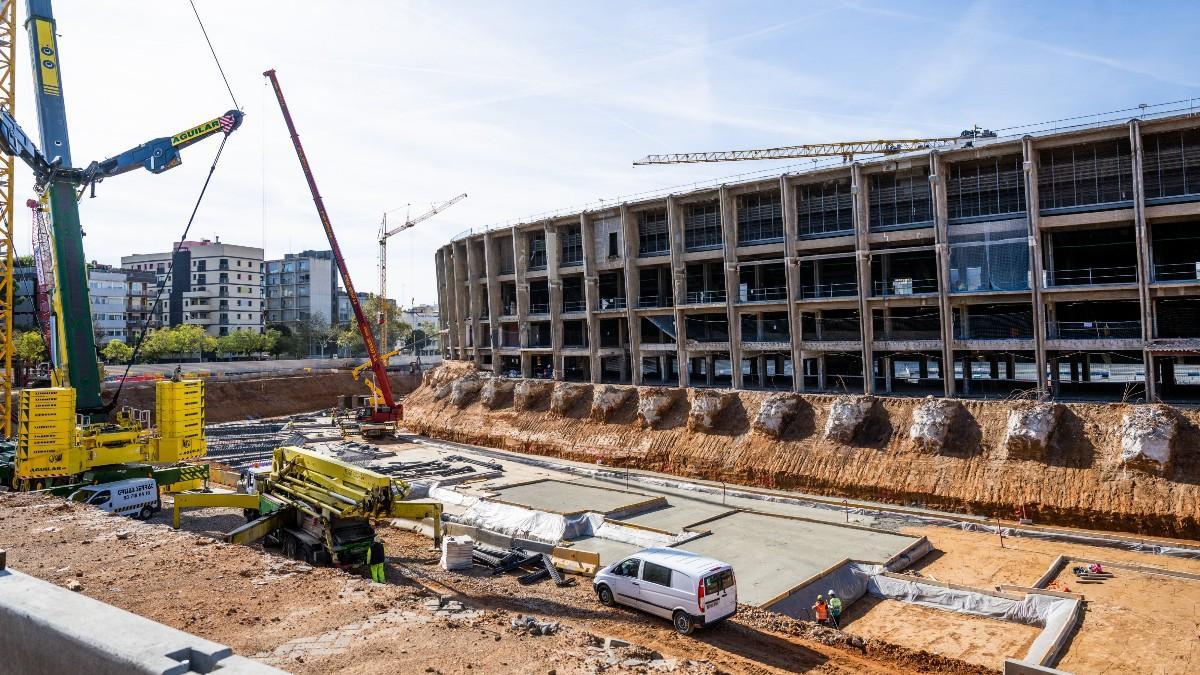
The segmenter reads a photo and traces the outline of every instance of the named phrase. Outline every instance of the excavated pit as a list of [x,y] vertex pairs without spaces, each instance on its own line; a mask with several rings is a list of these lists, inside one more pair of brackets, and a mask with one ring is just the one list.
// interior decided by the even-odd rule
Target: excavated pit
[[[779,438],[755,426],[765,404],[778,394],[746,391],[727,392],[731,399],[717,422],[718,433],[689,429],[687,390],[649,387],[597,388],[591,417],[561,417],[550,413],[548,404],[532,411],[490,410],[478,401],[461,409],[437,397],[433,378],[406,399],[406,422],[412,430],[437,438],[571,460],[660,471],[686,477],[1007,518],[1021,508],[1037,523],[1200,539],[1200,410],[1163,408],[1156,412],[1138,412],[1147,407],[1118,403],[1064,403],[1039,457],[1010,458],[1009,422],[1013,412],[1029,403],[971,400],[951,402],[958,409],[943,432],[940,452],[930,452],[924,440],[913,441],[910,429],[924,416],[922,399],[799,395],[798,417]],[[1122,429],[1158,429],[1155,433],[1129,432],[1130,462],[1122,462],[1127,438]],[[452,362],[441,367],[462,376],[474,367]],[[1149,442],[1172,428],[1165,445]],[[607,422],[596,417],[614,411]],[[631,392],[638,396],[635,415]]]

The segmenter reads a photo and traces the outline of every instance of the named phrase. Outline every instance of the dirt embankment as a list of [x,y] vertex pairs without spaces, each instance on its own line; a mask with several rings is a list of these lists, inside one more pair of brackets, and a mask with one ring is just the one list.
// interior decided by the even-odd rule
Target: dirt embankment
[[[1006,443],[1010,414],[1018,403],[969,401],[943,409],[927,400],[898,398],[867,399],[851,433],[830,433],[826,424],[837,397],[805,394],[776,438],[752,427],[768,393],[735,391],[710,430],[690,429],[687,422],[694,391],[683,391],[653,425],[638,424],[638,396],[631,396],[601,422],[580,410],[565,416],[550,413],[548,403],[518,412],[508,405],[491,410],[474,401],[461,409],[437,392],[472,368],[463,364],[447,364],[432,373],[406,401],[407,425],[415,431],[443,439],[613,466],[626,466],[741,484],[930,507],[1011,518],[1022,506],[1036,522],[1200,539],[1200,410],[1175,410],[1172,461],[1159,466],[1122,461],[1123,421],[1135,406],[1120,404],[1064,404],[1043,450],[1035,455],[1010,453]],[[939,431],[940,445],[930,442],[929,427]]]
[[[339,395],[369,393],[364,384],[355,382],[349,371],[328,371],[301,375],[238,380],[209,379],[206,384],[206,422],[212,423],[295,414],[334,406]],[[143,409],[154,410],[154,383],[138,383],[127,386],[122,395],[121,404]],[[420,376],[393,372],[390,377],[394,394],[399,397],[409,394],[420,384]]]

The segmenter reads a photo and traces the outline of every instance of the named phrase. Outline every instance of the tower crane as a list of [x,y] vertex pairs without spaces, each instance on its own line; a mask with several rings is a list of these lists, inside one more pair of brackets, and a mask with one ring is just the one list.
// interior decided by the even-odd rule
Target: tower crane
[[634,166],[659,164],[703,163],[734,161],[808,158],[834,156],[841,156],[847,162],[860,154],[882,154],[887,155],[910,151],[954,147],[963,142],[968,148],[974,138],[992,138],[996,136],[995,132],[976,127],[963,131],[959,136],[909,139],[889,139],[825,143],[785,146],[763,149],[648,155],[634,162]]
[[379,286],[380,308],[378,319],[380,327],[380,341],[381,349],[389,348],[388,337],[388,310],[386,286],[387,270],[387,239],[428,219],[467,197],[466,192],[453,198],[435,206],[428,211],[406,221],[396,227],[389,229],[387,219],[388,212],[383,212],[379,234],[379,260],[378,264],[379,274]]

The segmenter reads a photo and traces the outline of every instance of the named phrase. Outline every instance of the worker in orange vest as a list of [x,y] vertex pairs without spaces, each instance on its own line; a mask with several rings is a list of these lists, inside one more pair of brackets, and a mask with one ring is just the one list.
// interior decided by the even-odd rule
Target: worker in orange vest
[[823,595],[818,595],[816,601],[812,607],[812,611],[815,618],[816,622],[822,625],[828,625],[829,615],[829,608],[825,600]]

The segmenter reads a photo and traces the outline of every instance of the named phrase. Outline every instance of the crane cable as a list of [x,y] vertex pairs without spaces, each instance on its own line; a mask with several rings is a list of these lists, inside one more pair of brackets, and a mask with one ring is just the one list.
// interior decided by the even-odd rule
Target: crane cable
[[210,39],[206,29],[196,7],[194,0],[189,0],[192,8],[210,51],[226,87],[230,95],[236,109],[242,110],[232,90],[231,86]]
[[[148,330],[149,323],[158,313],[167,279],[172,276],[176,256],[172,255],[165,274],[159,281],[156,290],[155,301],[150,311],[143,320],[129,360],[112,400],[102,408],[105,413],[110,412],[117,404],[121,395],[123,387],[131,368],[135,363]],[[218,164],[229,136],[227,132],[223,137],[182,234],[177,245],[173,247],[172,254],[181,248],[187,237]]]

